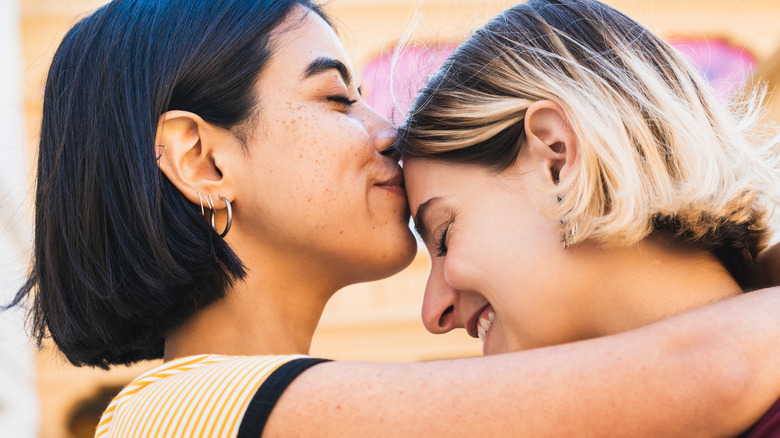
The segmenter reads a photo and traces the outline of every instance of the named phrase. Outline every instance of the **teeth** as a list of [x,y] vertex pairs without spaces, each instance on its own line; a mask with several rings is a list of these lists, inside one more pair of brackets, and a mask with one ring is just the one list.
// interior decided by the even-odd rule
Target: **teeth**
[[477,330],[479,339],[484,342],[484,338],[491,325],[495,318],[495,312],[488,312],[488,319],[480,318],[478,323]]

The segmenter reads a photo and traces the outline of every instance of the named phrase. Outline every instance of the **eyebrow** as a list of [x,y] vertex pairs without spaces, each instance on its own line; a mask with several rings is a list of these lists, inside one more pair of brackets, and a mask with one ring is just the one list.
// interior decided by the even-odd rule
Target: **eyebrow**
[[437,203],[443,199],[440,197],[435,197],[429,199],[423,203],[418,206],[417,212],[414,217],[415,228],[417,232],[423,240],[423,241],[427,241],[429,232],[425,224],[426,215],[428,210],[434,206]]
[[308,78],[322,73],[332,69],[337,71],[345,82],[346,85],[351,85],[352,77],[347,66],[342,62],[336,59],[327,57],[319,57],[310,63],[305,69],[301,80],[304,80]]

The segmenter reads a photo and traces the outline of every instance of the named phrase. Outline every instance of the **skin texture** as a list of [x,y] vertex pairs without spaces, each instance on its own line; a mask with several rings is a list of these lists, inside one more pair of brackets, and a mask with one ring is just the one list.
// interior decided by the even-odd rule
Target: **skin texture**
[[[416,244],[407,226],[409,213],[397,179],[398,163],[380,154],[393,140],[389,125],[358,98],[355,84],[331,68],[306,78],[306,67],[321,56],[341,61],[354,76],[336,35],[321,19],[298,8],[280,28],[275,56],[257,81],[261,105],[244,144],[236,134],[209,125],[192,113],[164,113],[157,141],[167,146],[159,162],[163,173],[196,205],[198,192],[227,197],[233,206],[233,226],[226,239],[247,267],[247,280],[233,285],[225,298],[198,312],[166,338],[165,359],[204,353],[233,355],[307,353],[315,327],[329,297],[346,284],[384,277],[405,268],[415,254]],[[780,357],[772,339],[780,334],[774,315],[780,310],[780,289],[737,298],[730,307],[718,306],[614,338],[479,359],[412,364],[326,363],[311,368],[294,381],[274,409],[263,437],[328,436],[472,436],[478,433],[536,436],[587,435],[596,429],[620,436],[711,436],[735,432],[754,422],[780,392],[780,372],[774,365]],[[217,200],[219,230],[225,223],[224,205]],[[694,368],[696,379],[679,379]],[[716,334],[723,332],[734,334],[727,341]],[[358,101],[345,105],[344,98]]]
[[558,221],[546,214],[556,206],[556,174],[565,180],[577,165],[577,139],[559,105],[549,101],[540,101],[530,107],[525,120],[526,143],[510,169],[498,174],[481,166],[413,158],[404,161],[411,211],[433,260],[422,311],[424,324],[434,334],[464,327],[470,335],[476,337],[479,323],[495,314],[492,324],[483,322],[485,354],[493,354],[553,345],[617,333],[639,327],[684,311],[740,294],[741,290],[713,254],[671,241],[653,238],[631,247],[606,247],[586,240],[564,250]]

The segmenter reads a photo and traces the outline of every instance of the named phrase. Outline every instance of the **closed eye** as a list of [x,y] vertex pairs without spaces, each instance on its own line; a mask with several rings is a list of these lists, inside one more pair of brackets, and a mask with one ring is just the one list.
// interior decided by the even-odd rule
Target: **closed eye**
[[437,242],[436,255],[438,257],[442,257],[447,255],[447,238],[449,230],[451,223],[451,221],[446,223],[436,241]]
[[332,96],[328,96],[327,99],[329,101],[338,103],[350,106],[358,102],[358,98],[353,100],[345,96],[334,95]]

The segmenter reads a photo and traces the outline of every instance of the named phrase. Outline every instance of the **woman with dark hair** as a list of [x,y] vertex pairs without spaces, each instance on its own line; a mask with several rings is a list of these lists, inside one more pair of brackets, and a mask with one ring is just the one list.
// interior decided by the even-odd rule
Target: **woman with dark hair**
[[[707,81],[670,45],[617,10],[594,0],[532,0],[505,11],[466,40],[422,90],[401,133],[399,143],[412,213],[433,260],[423,305],[423,320],[429,331],[440,334],[460,327],[482,340],[486,355],[568,343],[622,332],[744,293],[760,285],[759,254],[779,231],[777,224],[780,194],[780,134],[774,126],[760,125],[760,96],[734,103],[730,109],[716,99]],[[763,420],[767,424],[753,430],[749,436],[776,436],[780,426],[780,401]],[[778,247],[763,254],[767,263],[778,256]]]
[[[32,298],[32,319],[38,340],[49,335],[73,364],[104,367],[163,357],[166,363],[138,377],[113,400],[97,429],[97,436],[317,436],[540,435],[583,434],[599,428],[617,436],[731,434],[753,421],[780,390],[779,353],[771,340],[780,332],[774,313],[780,309],[778,290],[752,294],[622,335],[565,346],[487,358],[413,364],[327,363],[306,356],[316,324],[328,299],[344,285],[387,277],[409,264],[417,246],[407,224],[409,215],[399,165],[385,153],[396,137],[392,127],[361,101],[345,51],[319,8],[306,0],[115,0],[77,24],[64,39],[53,60],[46,87],[37,179],[34,262],[29,281],[16,297],[16,305]],[[705,367],[694,379],[679,379],[688,369]],[[724,357],[715,367],[708,363],[713,353]],[[733,332],[727,343],[713,332]]]

